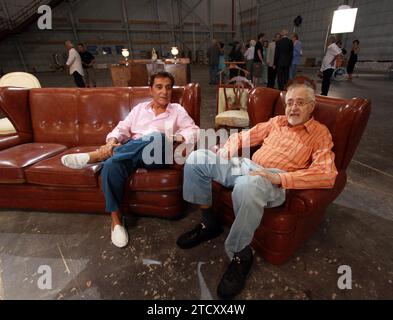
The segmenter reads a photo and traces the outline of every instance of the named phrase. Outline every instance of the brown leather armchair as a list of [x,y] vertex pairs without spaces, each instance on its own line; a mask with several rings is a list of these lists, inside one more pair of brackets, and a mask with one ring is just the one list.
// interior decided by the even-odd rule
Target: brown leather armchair
[[[286,201],[282,206],[265,210],[261,224],[255,233],[252,245],[268,262],[278,265],[286,262],[305,241],[316,231],[322,220],[327,206],[334,201],[344,188],[347,180],[346,171],[360,140],[367,123],[372,105],[368,99],[355,98],[348,100],[321,96],[317,96],[314,118],[328,127],[332,135],[335,155],[335,163],[339,172],[334,187],[330,189],[298,190],[287,190]],[[256,88],[251,92],[248,104],[248,111],[250,118],[251,126],[265,121],[274,116],[284,114],[285,104],[285,92],[267,88]],[[230,225],[234,218],[231,195],[231,190],[224,187],[217,183],[213,183],[213,204],[215,212],[221,215],[225,223]]]
[[[105,142],[106,135],[116,126],[119,121],[124,119],[135,105],[149,98],[149,87],[125,87],[123,88],[91,88],[87,89],[67,88],[50,88],[36,89],[0,88],[0,108],[16,128],[16,134],[0,135],[0,208],[10,208],[65,212],[104,212],[105,207],[104,198],[101,188],[100,169],[98,165],[92,165],[80,170],[75,170],[64,167],[60,160],[63,155],[77,151],[86,152],[94,150]],[[138,214],[157,216],[167,218],[175,218],[183,212],[182,186],[183,172],[181,166],[174,165],[166,169],[139,170],[130,177],[129,182],[125,187],[126,191],[123,204],[123,210]],[[181,103],[198,126],[200,121],[200,88],[198,84],[189,84],[183,87],[174,87],[172,101]]]

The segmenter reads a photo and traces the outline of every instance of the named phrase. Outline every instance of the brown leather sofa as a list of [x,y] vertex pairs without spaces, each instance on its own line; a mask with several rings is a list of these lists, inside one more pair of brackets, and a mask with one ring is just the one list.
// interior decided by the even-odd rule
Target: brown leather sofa
[[[93,165],[81,170],[75,170],[64,167],[60,161],[62,155],[79,151],[89,151],[94,150],[105,142],[106,135],[115,127],[120,120],[124,119],[135,105],[149,97],[149,87],[127,87],[125,88],[99,88],[85,89],[63,88],[28,89],[14,88],[0,88],[0,108],[13,124],[17,132],[10,135],[0,135],[0,208],[10,208],[65,212],[104,212],[105,206],[103,194],[100,189],[99,165]],[[181,167],[174,165],[167,169],[139,170],[131,176],[127,185],[123,209],[133,213],[171,218],[177,217],[183,210],[182,187],[183,172]],[[200,119],[200,88],[198,84],[189,84],[183,87],[174,88],[172,101],[181,103],[199,126]]]
[[[287,261],[304,242],[316,231],[322,220],[327,207],[343,190],[347,181],[346,171],[360,140],[368,120],[371,108],[371,102],[365,99],[356,98],[349,100],[318,96],[314,115],[315,119],[327,126],[331,132],[334,144],[335,163],[339,172],[333,189],[307,190],[287,190],[286,201],[282,206],[265,210],[261,224],[256,231],[253,241],[253,247],[268,261],[273,264],[281,264]],[[285,92],[267,88],[255,88],[249,96],[248,111],[250,118],[250,126],[263,122],[274,116],[285,114]],[[213,188],[214,210],[221,215],[226,224],[231,224],[234,218],[231,195],[231,190],[224,187],[215,182]]]

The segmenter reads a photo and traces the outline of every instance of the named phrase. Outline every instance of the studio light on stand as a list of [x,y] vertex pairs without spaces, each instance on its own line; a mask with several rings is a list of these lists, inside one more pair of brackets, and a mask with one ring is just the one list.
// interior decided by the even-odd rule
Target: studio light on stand
[[171,54],[172,54],[174,58],[174,62],[176,65],[177,61],[178,63],[177,56],[179,53],[178,48],[176,47],[172,47],[171,50]]
[[326,36],[324,51],[326,50],[327,46],[327,41],[329,37],[329,34],[350,33],[354,31],[355,24],[358,10],[358,8],[352,8],[348,5],[340,5],[334,12],[331,24],[329,24]]
[[331,33],[333,34],[344,33],[350,33],[354,31],[358,8],[351,8],[351,7],[347,5],[343,5],[338,7],[338,9],[334,11]]
[[[325,46],[324,50],[327,50],[329,34],[335,35],[336,34],[342,34],[355,32],[354,31],[358,9],[359,8],[352,8],[348,5],[341,5],[334,12],[331,25],[331,29],[329,33],[330,26],[330,24],[328,28],[328,32],[326,36]],[[346,79],[347,75],[346,69],[341,65],[334,70],[332,75],[332,79],[336,81],[342,81]],[[338,39],[342,40],[341,37]]]
[[124,48],[126,49],[122,49],[122,55],[125,59],[126,64],[124,65],[128,66],[128,58],[130,54],[128,50],[129,49]]

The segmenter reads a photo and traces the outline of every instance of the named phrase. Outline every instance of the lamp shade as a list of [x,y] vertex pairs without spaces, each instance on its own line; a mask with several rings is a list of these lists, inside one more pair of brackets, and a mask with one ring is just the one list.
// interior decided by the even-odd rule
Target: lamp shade
[[180,53],[179,52],[177,47],[172,47],[171,50],[171,54],[175,56],[176,56]]
[[332,24],[332,28],[331,32],[332,34],[343,33],[349,33],[354,31],[354,27],[355,25],[358,8],[353,8],[341,6],[338,10],[334,11],[334,14]]
[[126,58],[128,57],[130,53],[129,53],[128,49],[122,49],[122,56]]

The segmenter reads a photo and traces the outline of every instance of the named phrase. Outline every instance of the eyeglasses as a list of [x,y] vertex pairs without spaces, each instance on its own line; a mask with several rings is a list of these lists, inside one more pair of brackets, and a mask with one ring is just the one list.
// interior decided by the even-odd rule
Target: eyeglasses
[[286,103],[286,107],[292,107],[296,104],[299,107],[303,107],[308,104],[314,101],[312,100],[307,101],[299,100],[295,101],[293,100],[288,100]]

